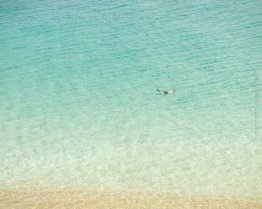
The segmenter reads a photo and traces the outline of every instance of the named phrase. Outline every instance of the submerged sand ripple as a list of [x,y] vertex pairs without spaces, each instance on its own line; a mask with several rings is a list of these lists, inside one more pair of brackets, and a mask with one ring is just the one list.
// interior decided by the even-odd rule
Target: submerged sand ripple
[[157,194],[133,193],[117,193],[97,192],[75,191],[48,191],[42,192],[6,191],[1,190],[0,193],[0,208],[9,209],[228,209],[258,209],[262,208],[262,199],[238,198],[206,197],[188,197]]

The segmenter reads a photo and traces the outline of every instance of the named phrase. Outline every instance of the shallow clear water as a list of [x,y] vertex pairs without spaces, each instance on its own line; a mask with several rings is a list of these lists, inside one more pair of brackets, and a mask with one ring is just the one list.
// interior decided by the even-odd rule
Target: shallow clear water
[[[261,127],[261,63],[262,47],[261,2],[252,0],[240,1],[202,1],[198,0],[188,1],[111,1],[107,0],[97,1],[68,1],[0,0],[0,69],[0,188],[24,188],[35,189],[76,188],[108,190],[169,192],[183,194],[196,194],[262,197],[262,187],[261,174],[262,162]],[[157,95],[156,88],[177,90],[176,96],[165,96]]]

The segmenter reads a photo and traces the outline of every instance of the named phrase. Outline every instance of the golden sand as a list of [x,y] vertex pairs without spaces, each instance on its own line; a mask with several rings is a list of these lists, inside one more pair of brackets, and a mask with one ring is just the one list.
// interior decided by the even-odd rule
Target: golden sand
[[168,195],[147,194],[121,193],[92,192],[80,191],[72,191],[32,192],[12,191],[0,190],[0,208],[3,209],[262,209],[262,199],[237,199],[217,197],[183,197],[179,196],[175,197]]

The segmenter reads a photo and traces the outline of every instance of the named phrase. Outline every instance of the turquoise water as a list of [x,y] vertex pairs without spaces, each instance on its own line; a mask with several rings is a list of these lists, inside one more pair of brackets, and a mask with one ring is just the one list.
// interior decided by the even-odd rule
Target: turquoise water
[[[0,189],[46,189],[69,188],[92,189],[115,191],[139,191],[170,192],[178,194],[240,196],[262,197],[262,170],[261,118],[262,114],[261,91],[262,23],[261,2],[253,0],[239,1],[214,1],[210,0],[176,1],[167,0],[145,1],[112,1],[108,0],[92,1],[77,0],[73,1],[0,0],[0,125]],[[157,95],[156,88],[165,89],[176,89],[176,96],[165,96]]]

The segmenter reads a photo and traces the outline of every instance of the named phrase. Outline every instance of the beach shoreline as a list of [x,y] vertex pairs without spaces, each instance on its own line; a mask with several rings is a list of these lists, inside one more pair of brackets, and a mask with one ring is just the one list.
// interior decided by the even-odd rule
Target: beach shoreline
[[197,196],[185,196],[166,194],[133,193],[129,192],[125,193],[121,192],[118,193],[86,191],[80,190],[58,191],[22,191],[0,190],[0,208],[9,209],[28,209],[32,208],[37,209],[89,209],[195,209],[193,208],[202,209],[257,209],[262,208],[262,198],[244,198]]

